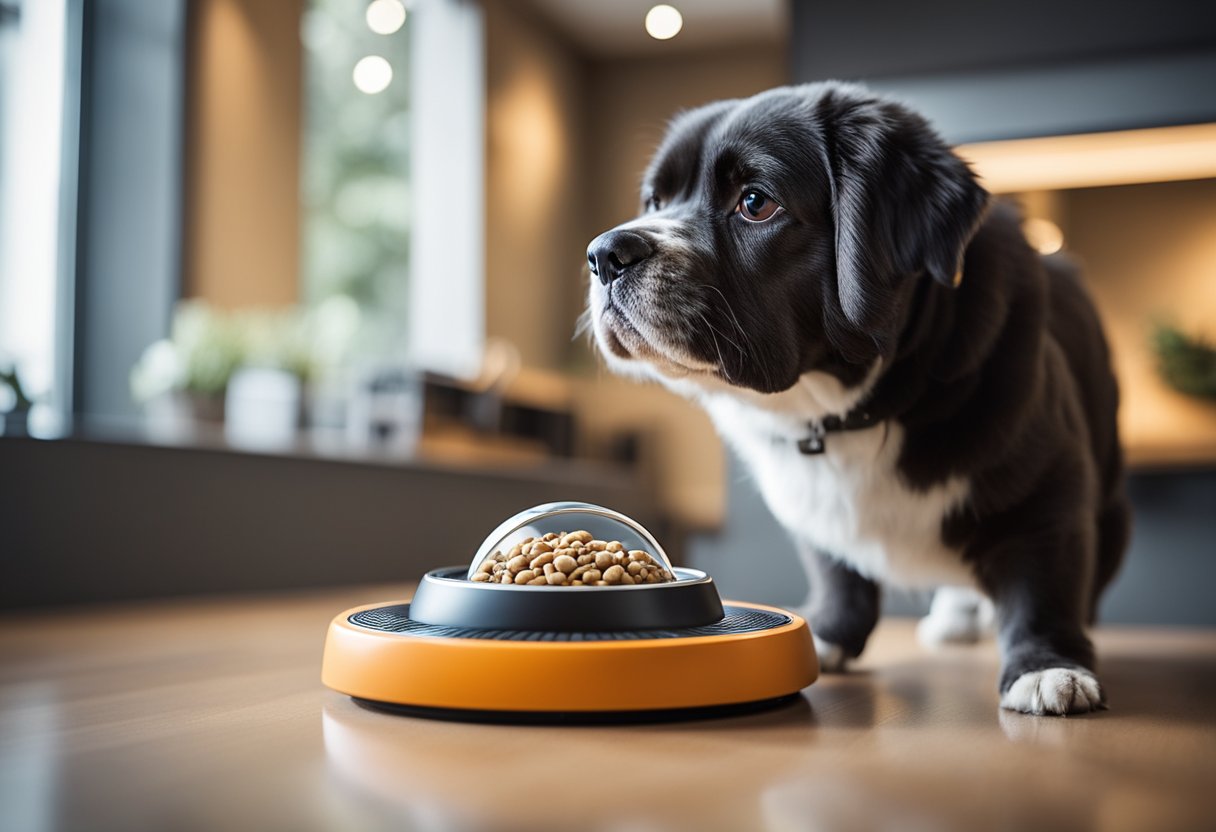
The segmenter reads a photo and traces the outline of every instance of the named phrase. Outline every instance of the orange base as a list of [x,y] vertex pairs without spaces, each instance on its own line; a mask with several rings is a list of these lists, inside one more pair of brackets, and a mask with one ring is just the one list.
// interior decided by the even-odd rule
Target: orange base
[[334,618],[327,634],[322,671],[322,683],[335,690],[358,698],[416,707],[489,711],[552,712],[637,711],[709,707],[772,699],[797,692],[817,679],[818,663],[809,629],[803,618],[775,608],[735,602],[731,605],[788,614],[792,622],[764,631],[725,635],[595,642],[513,641],[486,639],[424,637],[376,631],[353,625],[348,619],[354,613],[400,602],[387,602],[350,609]]

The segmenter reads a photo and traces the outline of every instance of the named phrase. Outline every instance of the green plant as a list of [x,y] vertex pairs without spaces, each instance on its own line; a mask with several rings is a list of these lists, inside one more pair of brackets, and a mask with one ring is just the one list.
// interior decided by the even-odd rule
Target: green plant
[[175,311],[170,338],[155,342],[147,348],[130,373],[130,388],[135,401],[146,402],[168,392],[180,391],[203,397],[223,396],[232,375],[243,366],[275,367],[292,373],[307,384],[342,361],[361,321],[357,307],[351,299],[336,295],[310,309],[222,311],[196,300],[182,301]]
[[1157,324],[1152,335],[1152,346],[1157,358],[1158,372],[1170,386],[1183,393],[1193,396],[1216,400],[1216,348],[1202,338],[1188,335],[1178,328],[1168,324]]
[[4,384],[12,390],[15,396],[15,401],[12,411],[17,412],[29,410],[32,405],[32,401],[26,394],[22,385],[16,368],[13,367],[8,370],[0,370],[0,383]]

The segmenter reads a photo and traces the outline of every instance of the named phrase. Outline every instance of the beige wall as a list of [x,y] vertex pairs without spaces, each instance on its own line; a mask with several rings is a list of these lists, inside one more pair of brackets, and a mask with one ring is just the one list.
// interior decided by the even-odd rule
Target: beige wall
[[1216,460],[1216,406],[1172,391],[1158,376],[1148,343],[1153,320],[1172,320],[1192,334],[1216,335],[1216,179],[1097,188],[1061,192],[1061,217],[1067,249],[1082,261],[1086,277],[1107,328],[1122,389],[1120,420],[1124,440],[1133,461],[1152,462]]
[[551,370],[564,365],[575,323],[569,312],[579,292],[580,271],[585,243],[582,239],[586,164],[582,125],[585,84],[583,63],[566,42],[520,4],[484,3],[487,35],[486,335],[510,340],[520,351],[524,364]]
[[297,299],[299,236],[299,166],[302,82],[301,71],[300,17],[302,0],[196,0],[191,5],[187,126],[186,215],[184,250],[184,295],[204,298],[224,307],[289,305]]

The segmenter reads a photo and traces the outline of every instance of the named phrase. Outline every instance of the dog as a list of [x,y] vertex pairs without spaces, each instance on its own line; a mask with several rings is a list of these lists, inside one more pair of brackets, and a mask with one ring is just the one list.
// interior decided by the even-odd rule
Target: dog
[[970,169],[917,112],[858,86],[830,82],[781,88],[688,111],[675,117],[645,174],[640,216],[594,238],[587,251],[590,274],[586,322],[609,368],[637,379],[654,380],[700,404],[751,473],[773,515],[796,541],[812,587],[806,610],[824,671],[840,670],[861,652],[879,617],[880,583],[940,589],[920,633],[931,640],[974,639],[987,602],[992,606],[1002,659],[998,685],[1002,708],[1036,714],[1072,714],[1106,707],[1086,627],[1124,555],[1130,524],[1116,420],[1118,391],[1100,321],[1075,269],[1065,257],[1045,258],[1027,245],[1015,207],[992,200]]

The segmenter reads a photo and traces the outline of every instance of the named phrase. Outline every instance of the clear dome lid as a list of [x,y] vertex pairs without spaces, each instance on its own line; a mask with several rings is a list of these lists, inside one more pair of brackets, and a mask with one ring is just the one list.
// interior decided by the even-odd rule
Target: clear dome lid
[[601,506],[584,502],[571,501],[543,504],[522,511],[502,523],[487,536],[469,565],[466,577],[473,580],[483,562],[500,554],[507,554],[517,545],[529,539],[539,539],[549,534],[560,535],[585,531],[594,541],[619,542],[625,551],[642,550],[672,575],[678,575],[661,545],[644,526],[628,516]]

